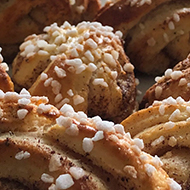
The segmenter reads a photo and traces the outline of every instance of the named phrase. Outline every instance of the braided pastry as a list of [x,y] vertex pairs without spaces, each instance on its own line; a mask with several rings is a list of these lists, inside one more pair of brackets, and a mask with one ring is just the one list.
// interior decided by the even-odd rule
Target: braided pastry
[[47,96],[52,104],[59,108],[64,104],[68,103],[73,106],[76,111],[80,110],[86,112],[89,116],[99,115],[103,118],[112,120],[116,122],[120,122],[129,115],[136,109],[136,100],[135,102],[136,88],[135,79],[132,65],[124,52],[122,44],[120,40],[121,35],[120,31],[113,33],[113,27],[103,26],[97,22],[84,22],[80,23],[76,26],[72,26],[66,21],[62,26],[58,27],[55,23],[49,26],[44,29],[45,33],[40,35],[32,35],[26,38],[25,42],[20,47],[20,51],[13,63],[13,80],[17,86],[24,87],[29,90],[32,95],[43,95]]
[[14,87],[13,83],[11,79],[7,73],[7,72],[9,69],[8,65],[4,62],[3,61],[3,56],[1,54],[2,49],[0,46],[0,89],[5,92],[10,91],[14,91]]
[[190,173],[189,168],[189,134],[190,102],[186,102],[181,98],[174,99],[171,97],[167,98],[162,101],[155,101],[152,106],[141,110],[135,113],[125,120],[122,123],[125,128],[125,130],[131,132],[132,138],[139,138],[143,139],[145,145],[143,150],[148,153],[152,155],[158,155],[163,163],[163,167],[166,171],[170,177],[174,178],[177,182],[181,184],[183,189],[185,190],[189,189],[189,177]]
[[31,97],[28,91],[24,89],[18,94],[14,92],[1,93],[0,105],[1,109],[0,126],[0,150],[1,154],[0,161],[0,179],[11,180],[19,182],[27,189],[50,189],[48,190],[63,189],[136,189],[142,190],[146,189],[159,190],[181,190],[180,186],[166,174],[162,168],[158,157],[154,157],[142,151],[143,143],[139,138],[132,139],[129,133],[125,133],[122,125],[113,123],[108,121],[102,121],[100,117],[89,118],[82,112],[75,112],[71,106],[66,104],[62,107],[60,111],[53,106],[47,103],[47,97]]
[[0,7],[1,5],[0,14],[0,24],[1,28],[0,33],[0,45],[3,49],[3,54],[7,62],[8,60],[10,63],[18,51],[19,44],[24,40],[24,38],[33,33],[38,34],[42,32],[44,27],[53,23],[54,22],[61,24],[66,20],[74,24],[75,24],[83,20],[92,20],[100,8],[100,0],[53,0],[55,1],[49,0],[21,0],[23,1],[17,0],[10,1],[2,1]]
[[181,1],[163,0],[119,0],[114,3],[112,3],[101,11],[96,19],[96,20],[108,25],[113,26],[116,30],[120,30],[123,32],[125,41],[126,52],[129,57],[131,61],[139,71],[144,72],[150,74],[160,74],[164,72],[167,68],[172,66],[181,60],[185,59],[189,52],[190,47],[189,38],[189,34],[190,24],[189,20],[190,16],[190,2],[186,0]]
[[190,100],[190,55],[188,55],[188,57],[182,61],[177,64],[173,69],[167,69],[162,77],[156,77],[156,83],[148,89],[143,97],[143,98],[140,105],[141,108],[147,107],[152,104],[154,100],[162,100],[171,96],[174,98],[176,98],[180,96],[186,101]]

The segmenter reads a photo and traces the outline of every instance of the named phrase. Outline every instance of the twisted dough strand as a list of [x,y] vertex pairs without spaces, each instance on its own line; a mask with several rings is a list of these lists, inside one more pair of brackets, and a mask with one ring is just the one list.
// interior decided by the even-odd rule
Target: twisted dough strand
[[[125,50],[131,61],[139,71],[149,74],[153,75],[162,73],[169,67],[174,66],[178,62],[183,59],[187,56],[189,52],[189,47],[188,36],[190,25],[189,27],[190,6],[189,1],[174,1],[170,0],[160,1],[155,0],[149,1],[123,1],[121,0],[111,4],[106,8],[102,10],[96,20],[103,22],[103,24],[108,24],[112,26],[117,30],[121,30],[124,34],[125,46]],[[113,19],[113,15],[118,15],[117,18]],[[185,48],[180,48],[183,46]]]
[[[122,125],[113,123],[108,121],[102,121],[100,117],[89,118],[82,112],[75,112],[71,106],[65,105],[59,110],[52,106],[47,104],[47,98],[43,97],[30,97],[30,94],[24,89],[20,94],[14,93],[6,93],[1,96],[1,115],[0,122],[2,127],[0,128],[1,132],[2,144],[6,149],[5,140],[12,139],[16,146],[17,138],[23,137],[23,141],[18,141],[18,143],[24,142],[27,143],[29,138],[34,138],[34,148],[37,142],[37,147],[54,145],[56,147],[68,148],[69,152],[72,151],[84,158],[91,161],[94,164],[106,171],[117,182],[118,188],[125,189],[129,189],[133,188],[138,189],[144,189],[167,190],[180,189],[180,186],[176,182],[171,179],[161,167],[161,163],[158,157],[153,157],[141,150],[144,146],[143,141],[137,138],[132,140],[129,133],[125,133]],[[4,133],[10,131],[12,132],[13,137]],[[7,108],[10,110],[11,115],[6,113]],[[2,177],[4,175],[2,170]],[[33,122],[32,118],[35,119]]]
[[173,177],[177,182],[181,184],[183,189],[189,189],[189,170],[184,168],[189,164],[189,133],[190,101],[186,102],[179,96],[176,100],[170,97],[161,101],[155,101],[152,106],[137,112],[122,122],[126,130],[132,133],[134,138],[139,138],[143,139],[145,145],[143,150],[152,155],[158,155],[163,163],[163,168],[166,170],[170,177]]

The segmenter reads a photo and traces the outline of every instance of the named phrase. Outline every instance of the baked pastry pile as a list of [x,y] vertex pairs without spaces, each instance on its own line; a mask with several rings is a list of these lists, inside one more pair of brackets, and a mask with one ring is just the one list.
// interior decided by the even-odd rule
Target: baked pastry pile
[[[189,130],[190,102],[186,102],[189,98],[189,56],[172,69],[164,70],[170,66],[185,58],[189,52],[189,18],[190,5],[189,1],[153,0],[116,0],[110,1],[100,10],[100,0],[85,1],[81,0],[54,1],[46,0],[2,1],[0,9],[0,25],[4,28],[0,32],[0,44],[4,49],[3,53],[11,59],[11,54],[18,53],[11,66],[12,76],[7,75],[8,67],[4,62],[0,53],[0,183],[0,189],[19,190],[29,189],[34,190],[90,189],[121,190],[174,190],[189,189]],[[156,74],[165,72],[164,76],[156,79],[157,83],[147,91],[141,104],[141,108],[149,107],[137,112],[136,87],[138,82],[135,78],[133,63],[138,71],[148,74]]]
[[[162,163],[157,156],[154,157],[142,151],[144,147],[143,141],[137,138],[132,139],[129,133],[125,133],[122,125],[103,120],[98,116],[91,118],[87,117],[83,112],[75,112],[71,106],[66,104],[59,110],[48,103],[47,97],[43,97],[31,96],[27,90],[23,89],[19,94],[15,92],[6,92],[0,91],[0,150],[1,154],[0,161],[0,178],[6,180],[15,181],[22,184],[21,189],[60,190],[63,189],[136,189],[143,190],[147,189],[160,190],[180,190],[180,187],[173,179],[169,178],[165,171],[161,167]],[[3,180],[0,185],[4,185]]]
[[138,138],[143,139],[144,145],[144,151],[153,155],[158,155],[163,163],[163,169],[167,172],[170,177],[174,178],[177,182],[181,184],[183,190],[189,189],[189,177],[190,173],[189,166],[189,139],[190,131],[189,133],[190,119],[190,103],[188,100],[187,102],[180,97],[176,99],[170,97],[161,101],[155,101],[152,106],[141,110],[133,114],[121,123],[124,126],[125,130],[130,132],[133,138]]
[[64,104],[68,103],[74,107],[75,111],[84,111],[90,116],[98,115],[105,119],[112,120],[116,122],[120,122],[129,115],[136,109],[136,86],[134,74],[134,67],[130,62],[123,49],[121,40],[122,34],[118,31],[113,33],[113,28],[108,26],[102,26],[102,24],[97,22],[87,22],[83,21],[75,26],[70,24],[66,21],[63,25],[59,26],[55,23],[44,28],[44,33],[39,35],[31,35],[27,37],[20,47],[20,52],[14,60],[12,70],[12,78],[18,91],[23,87],[29,90],[32,95],[44,95],[48,97],[51,104],[59,108]]
[[155,75],[163,73],[167,68],[173,66],[180,61],[186,58],[189,53],[190,45],[189,41],[190,17],[190,2],[187,0],[182,1],[162,0],[119,0],[114,2],[107,5],[99,14],[96,19],[105,25],[109,25],[113,27],[117,30],[122,31],[125,41],[125,49],[131,61],[139,71],[149,74],[153,74]]

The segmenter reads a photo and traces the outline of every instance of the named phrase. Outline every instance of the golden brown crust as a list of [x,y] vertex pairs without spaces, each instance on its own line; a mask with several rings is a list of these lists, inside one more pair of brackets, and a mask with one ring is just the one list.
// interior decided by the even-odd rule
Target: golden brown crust
[[[169,189],[169,187],[165,184],[167,176],[165,175],[163,171],[156,167],[156,171],[151,177],[151,179],[147,179],[146,169],[146,164],[150,164],[154,161],[149,160],[149,156],[144,153],[138,155],[135,145],[129,143],[128,138],[117,135],[109,135],[104,132],[104,139],[100,141],[94,143],[93,150],[89,153],[88,153],[87,157],[92,160],[94,164],[100,166],[114,176],[122,186],[128,189],[134,188],[143,190],[148,189]],[[83,155],[86,155],[85,151],[82,149],[81,145],[76,142],[82,142],[84,138],[91,138],[95,135],[96,131],[92,129],[90,130],[84,126],[79,126],[79,135],[72,139],[66,134],[65,134],[64,130],[57,126],[53,126],[53,127],[49,129],[47,135],[59,140],[60,143],[69,147],[75,151]],[[144,156],[148,159],[144,162],[139,158]],[[131,168],[125,171],[124,167]],[[144,182],[148,181],[145,186]],[[103,159],[106,158],[106,160]]]
[[[178,180],[182,186],[182,187],[184,190],[188,190],[190,185],[189,178],[189,172],[190,174],[189,167],[189,157],[190,157],[189,153],[189,149],[185,148],[173,148],[172,150],[168,152],[164,155],[161,158],[164,165],[163,164],[163,168],[167,171],[168,175],[172,177],[173,178],[177,178],[174,176],[177,176]],[[180,170],[178,169],[181,168]]]
[[14,85],[8,73],[7,72],[9,69],[8,65],[4,62],[3,61],[3,56],[1,54],[2,49],[0,46],[0,90],[4,92],[10,91],[14,91]]
[[4,92],[10,91],[14,91],[14,85],[11,79],[7,73],[1,65],[0,66],[0,89]]
[[[1,132],[14,131],[22,131],[26,132],[27,131],[32,131],[34,132],[40,129],[39,128],[38,126],[40,126],[45,127],[43,126],[54,124],[54,121],[57,116],[58,112],[59,113],[57,109],[52,108],[48,113],[43,113],[39,115],[37,114],[37,110],[35,106],[34,108],[34,102],[29,105],[23,105],[11,102],[10,100],[6,100],[5,102],[0,101],[0,108],[1,116],[0,123],[1,127],[0,130]],[[26,109],[31,114],[27,114],[24,120],[22,120],[18,119],[18,112],[16,112],[20,109]],[[10,97],[12,98],[15,99],[14,95]],[[40,104],[42,104],[44,103],[42,100]],[[9,97],[8,92],[6,96],[5,94],[5,98],[8,94]],[[14,122],[14,126],[13,124]]]
[[190,102],[186,102],[181,98],[173,99],[171,97],[162,101],[158,101],[148,108],[141,110],[134,114],[121,123],[124,125],[126,131],[132,132],[134,138],[142,138],[145,144],[144,150],[152,155],[158,155],[163,162],[163,167],[167,172],[170,177],[174,178],[177,182],[181,184],[183,189],[188,189],[189,185],[189,177],[190,173],[188,169],[184,169],[189,163],[189,133],[189,122],[190,114],[189,110],[190,106]]
[[[18,50],[19,44],[23,41],[25,37],[33,33],[38,34],[42,32],[44,27],[51,24],[55,22],[61,24],[66,20],[74,24],[75,24],[84,19],[91,20],[93,19],[96,13],[100,8],[100,4],[99,0],[95,0],[91,1],[86,0],[82,1],[78,0],[73,4],[68,1],[55,0],[55,1],[48,0],[44,0],[40,1],[36,0],[32,1],[28,0],[18,1],[20,0],[12,0],[10,1],[5,1],[1,3],[0,18],[1,31],[0,32],[0,45],[4,50],[3,54],[6,59],[9,58],[9,61],[15,56]],[[8,45],[12,46],[16,44],[17,49],[11,53],[10,54],[10,49],[5,50],[4,47]],[[8,54],[12,56],[10,57],[7,57],[7,53]]]
[[[138,134],[142,131],[161,122],[166,122],[168,119],[170,115],[175,109],[175,107],[171,106],[167,109],[169,109],[169,114],[164,114],[161,119],[159,109],[159,107],[149,107],[136,112],[131,115],[123,121],[121,123],[124,127],[126,132],[130,132],[131,136],[133,137]],[[164,108],[166,109],[168,108]]]
[[[121,125],[115,125],[111,122],[103,121],[98,117],[90,118],[86,117],[84,113],[80,112],[75,112],[71,106],[66,105],[59,111],[54,107],[47,105],[44,98],[36,97],[30,97],[26,91],[22,91],[20,95],[16,99],[16,94],[5,93],[3,99],[1,99],[1,109],[12,104],[18,110],[11,109],[13,113],[7,116],[2,110],[0,119],[6,126],[7,120],[14,126],[11,130],[10,125],[6,128],[1,127],[0,144],[0,151],[3,151],[0,164],[4,164],[0,170],[1,177],[17,179],[23,183],[28,185],[32,184],[40,189],[46,189],[48,184],[38,178],[45,172],[51,176],[55,177],[53,182],[57,187],[57,178],[61,173],[66,173],[72,176],[74,183],[71,189],[83,189],[84,186],[90,189],[136,189],[142,190],[146,189],[161,190],[172,190],[173,188],[180,189],[179,185],[170,178],[161,167],[159,159],[148,154],[142,151],[143,143],[140,139],[131,139],[130,134],[125,133]],[[70,161],[78,166],[83,168],[87,172],[92,170],[88,170],[89,163],[93,168],[90,181],[84,179],[83,177],[78,180],[75,179],[69,168],[73,166]],[[60,154],[64,159],[59,159],[61,163],[59,170],[52,172],[50,165],[52,155]],[[36,116],[36,130],[31,130],[32,123],[27,123],[28,118]],[[47,117],[54,112],[54,118]],[[96,173],[95,167],[99,167],[99,173]],[[74,160],[79,160],[78,165]],[[102,170],[104,177],[100,175]],[[30,179],[26,183],[25,179]],[[106,178],[112,179],[106,181]],[[44,122],[42,126],[40,122]],[[31,107],[34,109],[29,109]]]
[[[53,184],[54,184],[59,175],[68,174],[72,167],[79,168],[83,167],[82,165],[70,156],[62,151],[63,152],[59,152],[54,146],[43,144],[42,139],[38,138],[36,139],[29,136],[23,134],[19,135],[7,135],[1,136],[0,140],[1,154],[0,162],[1,168],[0,177],[3,178],[15,181],[17,181],[25,186],[30,189],[40,189],[45,190]],[[74,183],[71,189],[107,189],[107,187],[95,176],[90,172],[83,170],[84,174],[80,179],[73,179]],[[48,174],[52,178],[52,182],[47,182],[42,179],[44,174]],[[54,162],[58,162],[58,166],[51,172],[51,165],[54,158]],[[24,153],[28,156],[21,158],[18,155],[23,153]]]
[[181,61],[177,64],[175,65],[173,69],[175,70],[179,70],[182,71],[188,69],[190,66],[190,54],[188,54],[187,58],[182,61]]
[[189,69],[190,63],[190,56],[187,57],[187,58],[180,62],[172,69],[167,70],[165,71],[165,75],[160,78],[157,83],[156,83],[148,89],[143,97],[142,102],[141,100],[140,108],[148,107],[149,106],[156,100],[162,100],[171,96],[174,98],[176,98],[180,96],[186,101],[190,100],[190,86],[189,88],[190,80],[190,67]]
[[[140,71],[149,74],[153,75],[162,73],[169,67],[173,66],[182,59],[183,59],[187,56],[189,47],[188,37],[189,31],[189,26],[190,6],[189,1],[178,1],[164,0],[160,1],[156,0],[150,1],[127,1],[121,0],[112,4],[102,11],[97,18],[97,20],[102,22],[105,24],[109,24],[117,30],[121,30],[124,35],[126,51],[131,61],[136,67]],[[182,43],[185,50],[185,52],[181,47]]]
[[[61,114],[54,106],[47,112],[40,112],[38,106],[44,103],[47,103],[44,98],[35,97],[31,97],[29,105],[22,105],[17,102],[19,98],[15,98],[16,93],[9,94],[5,92],[5,97],[1,101],[1,114],[0,121],[1,125],[0,129],[1,133],[0,138],[0,144],[2,153],[2,157],[0,158],[0,162],[3,166],[1,167],[0,178],[7,178],[10,180],[17,181],[26,187],[26,189],[47,189],[52,183],[47,183],[41,180],[41,174],[46,173],[54,177],[54,184],[57,177],[62,174],[69,173],[69,168],[76,166],[78,169],[83,168],[86,173],[83,177],[77,180],[74,179],[74,184],[71,189],[115,189],[116,180],[106,182],[107,178],[111,179],[113,177],[95,166],[91,166],[91,163],[78,155],[74,154],[70,149],[68,154],[68,149],[64,147],[60,147],[59,144],[50,139],[43,138],[43,129],[55,123],[55,119]],[[55,172],[49,171],[50,167],[51,157],[60,158],[61,165]],[[30,153],[30,157],[23,162],[15,158],[15,154],[22,151],[26,151]],[[23,109],[28,110],[27,114],[22,120],[19,116],[18,111]],[[20,93],[23,97],[27,97],[27,93]],[[8,100],[8,95],[12,97]],[[91,172],[93,167],[93,173]],[[9,168],[8,170],[4,168]],[[20,99],[23,99],[21,96]]]
[[[132,1],[128,0],[117,0],[108,4],[99,11],[99,13],[95,19],[95,20],[99,21],[105,25],[109,25],[114,27],[115,30],[120,30],[124,35],[124,39],[126,36],[128,31],[139,22],[141,18],[156,7],[163,3],[170,1],[171,0],[156,0],[152,1],[152,3],[137,1],[134,4]],[[115,16],[113,15],[117,15],[117,17]],[[143,3],[142,5],[140,4]]]
[[[75,111],[83,111],[90,116],[99,115],[103,118],[117,122],[121,121],[133,112],[136,108],[136,100],[135,102],[136,90],[135,78],[133,70],[134,68],[130,62],[123,49],[122,43],[120,39],[119,33],[113,33],[111,27],[103,26],[99,23],[95,22],[83,22],[73,27],[66,22],[60,27],[54,24],[45,28],[46,33],[37,36],[35,35],[29,36],[20,47],[21,50],[13,62],[13,79],[16,86],[24,87],[28,89],[32,95],[43,95],[47,96],[52,104],[59,108],[67,102],[74,107]],[[31,53],[28,52],[27,48],[32,48]],[[45,44],[42,48],[40,43]]]
[[98,14],[97,13],[100,9],[101,5],[101,1],[99,0],[89,0],[91,1],[87,0],[84,0],[85,3],[87,8],[86,9],[85,13],[83,13],[83,20],[93,21],[94,17]]

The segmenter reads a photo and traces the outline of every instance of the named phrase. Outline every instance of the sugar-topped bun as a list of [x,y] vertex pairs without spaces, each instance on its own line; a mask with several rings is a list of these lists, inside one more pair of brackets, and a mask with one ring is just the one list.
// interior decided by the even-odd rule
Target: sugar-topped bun
[[10,61],[14,58],[18,51],[19,44],[23,42],[24,38],[33,33],[38,34],[42,32],[44,27],[53,23],[54,22],[61,24],[66,20],[74,24],[75,24],[83,20],[93,20],[93,19],[97,12],[100,8],[100,1],[98,0],[53,0],[11,0],[5,1],[1,1],[0,18],[0,24],[1,28],[0,33],[0,45],[3,49],[3,55],[6,61]]
[[139,71],[151,74],[161,74],[169,67],[173,66],[181,60],[185,59],[189,52],[190,46],[189,40],[190,22],[189,23],[190,15],[190,2],[187,0],[182,1],[160,0],[119,0],[106,6],[100,13],[96,20],[102,22],[103,24],[113,26],[116,30],[120,30],[123,32],[125,41],[125,49],[131,61]]
[[173,69],[167,69],[162,77],[155,77],[156,83],[148,89],[144,95],[140,105],[141,108],[147,107],[151,105],[155,100],[162,100],[167,98],[171,96],[174,98],[181,97],[185,100],[188,101],[190,100],[190,55],[188,55],[188,57],[182,61],[177,64]]
[[170,97],[161,101],[155,101],[152,106],[141,110],[133,114],[123,121],[122,123],[126,131],[130,131],[133,138],[138,138],[143,139],[144,143],[144,151],[153,155],[158,155],[163,163],[163,167],[166,171],[170,177],[174,178],[177,182],[181,184],[183,190],[188,190],[190,185],[189,178],[190,174],[189,165],[190,156],[189,152],[190,144],[189,145],[190,139],[190,102],[185,100],[180,97],[176,98],[176,99]]
[[90,189],[107,189],[112,190],[116,189],[121,190],[128,189],[145,190],[149,189],[156,190],[181,190],[180,186],[172,179],[171,180],[161,166],[162,164],[157,156],[154,157],[142,151],[144,145],[142,140],[137,138],[133,139],[129,133],[125,133],[122,125],[103,120],[98,116],[91,118],[87,117],[83,112],[75,112],[71,106],[66,103],[60,110],[49,104],[47,97],[37,97],[31,96],[29,92],[24,89],[18,94],[14,92],[1,93],[0,100],[0,108],[1,112],[0,119],[0,179],[8,180],[14,184],[15,181],[22,185],[26,189],[54,190],[71,189],[75,190]]
[[121,40],[122,34],[118,31],[114,33],[112,27],[104,26],[100,23],[96,22],[82,22],[74,26],[66,22],[60,26],[55,23],[44,28],[44,33],[39,35],[32,35],[27,37],[20,47],[20,51],[13,63],[13,79],[16,87],[24,87],[28,89],[32,95],[43,95],[47,96],[52,104],[59,108],[66,103],[72,105],[76,111],[80,110],[86,112],[89,116],[99,115],[105,119],[109,119],[118,122],[125,118],[135,110],[136,104],[135,98],[136,88],[134,73],[134,67],[130,62],[123,49]]

